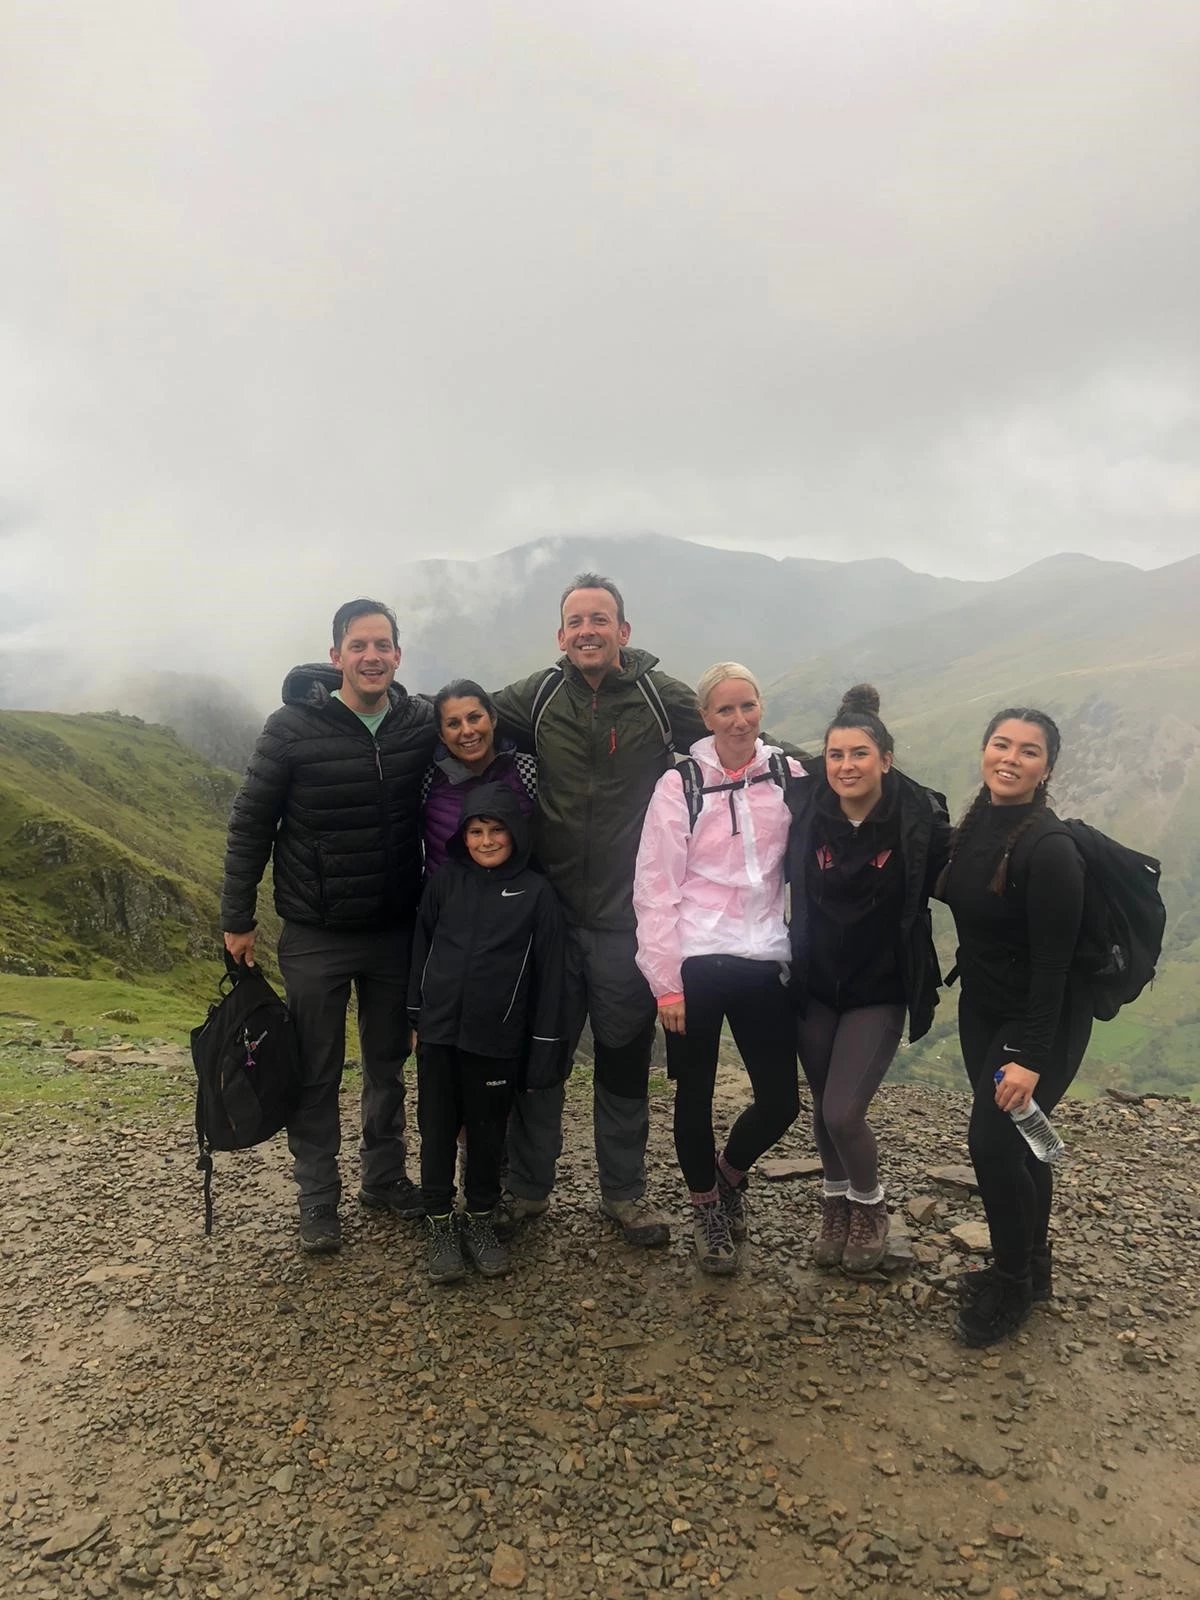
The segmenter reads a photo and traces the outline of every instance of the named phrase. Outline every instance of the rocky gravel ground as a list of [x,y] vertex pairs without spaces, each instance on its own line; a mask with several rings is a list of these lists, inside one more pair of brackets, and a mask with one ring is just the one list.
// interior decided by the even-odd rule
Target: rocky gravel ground
[[[94,1063],[95,1101],[64,1118],[24,1106],[0,1116],[0,1594],[6,1596],[369,1597],[719,1595],[744,1597],[953,1595],[1131,1600],[1200,1594],[1200,1451],[1198,1349],[1200,1108],[1173,1102],[1066,1104],[1057,1119],[1071,1150],[1058,1187],[1056,1299],[1003,1348],[971,1353],[954,1342],[948,1282],[971,1254],[983,1215],[964,1171],[966,1098],[909,1087],[884,1088],[876,1115],[896,1233],[890,1269],[863,1282],[814,1272],[805,1261],[817,1206],[809,1137],[800,1125],[772,1157],[795,1176],[754,1182],[751,1239],[738,1279],[705,1280],[690,1260],[666,1096],[653,1102],[653,1191],[682,1222],[668,1251],[629,1249],[596,1213],[586,1097],[573,1100],[556,1205],[520,1237],[512,1278],[436,1289],[425,1281],[420,1229],[345,1206],[346,1244],[339,1258],[298,1256],[283,1146],[217,1159],[215,1236],[204,1239],[185,1073],[167,1110],[106,1118],[104,1092],[125,1069],[119,1057]],[[728,1120],[741,1087],[735,1072],[723,1077],[722,1114]],[[349,1074],[344,1111],[351,1125],[357,1079]]]

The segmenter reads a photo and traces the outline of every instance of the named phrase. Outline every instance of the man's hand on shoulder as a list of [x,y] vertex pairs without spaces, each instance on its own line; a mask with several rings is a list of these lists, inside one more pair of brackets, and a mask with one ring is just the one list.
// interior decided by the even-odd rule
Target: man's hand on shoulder
[[255,966],[254,951],[256,934],[254,929],[244,933],[225,932],[223,936],[225,948],[235,962],[251,967]]

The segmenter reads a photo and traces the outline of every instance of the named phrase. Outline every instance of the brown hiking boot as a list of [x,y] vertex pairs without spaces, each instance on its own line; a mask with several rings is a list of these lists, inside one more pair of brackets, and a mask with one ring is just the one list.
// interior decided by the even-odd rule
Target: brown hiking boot
[[728,1184],[719,1168],[717,1174],[717,1188],[721,1204],[728,1221],[731,1238],[735,1244],[745,1242],[748,1232],[747,1222],[749,1209],[746,1195],[747,1183],[745,1177],[736,1188]]
[[812,1247],[812,1264],[824,1268],[835,1267],[841,1263],[850,1225],[850,1204],[845,1194],[822,1197],[821,1225]]
[[645,1196],[630,1200],[613,1200],[601,1195],[600,1212],[621,1228],[626,1242],[644,1247],[661,1247],[670,1243],[670,1225]]
[[850,1220],[848,1237],[842,1254],[842,1266],[845,1271],[853,1273],[864,1273],[872,1271],[880,1264],[886,1252],[889,1224],[886,1201],[882,1200],[872,1205],[849,1201]]

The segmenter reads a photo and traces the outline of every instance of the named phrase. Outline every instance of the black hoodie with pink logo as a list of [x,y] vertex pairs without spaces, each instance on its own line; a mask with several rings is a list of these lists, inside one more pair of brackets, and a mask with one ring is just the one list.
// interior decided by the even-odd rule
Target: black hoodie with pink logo
[[792,991],[801,1010],[810,995],[839,1013],[871,1005],[900,1004],[908,1007],[910,1040],[929,1031],[941,976],[932,939],[927,897],[948,854],[949,826],[944,799],[893,768],[884,778],[881,801],[856,828],[845,816],[819,765],[813,762],[811,783],[791,785],[787,798],[793,817],[789,839],[788,876],[791,887]]

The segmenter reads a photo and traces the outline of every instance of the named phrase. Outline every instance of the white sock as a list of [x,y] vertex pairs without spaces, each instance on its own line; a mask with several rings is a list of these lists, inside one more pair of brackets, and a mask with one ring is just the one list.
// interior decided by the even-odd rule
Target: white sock
[[844,1196],[850,1192],[850,1185],[849,1180],[834,1181],[826,1178],[823,1184],[823,1198],[830,1198]]
[[851,1202],[866,1205],[876,1205],[884,1200],[884,1190],[878,1183],[874,1190],[866,1193],[857,1191],[852,1187],[847,1186],[848,1196]]

